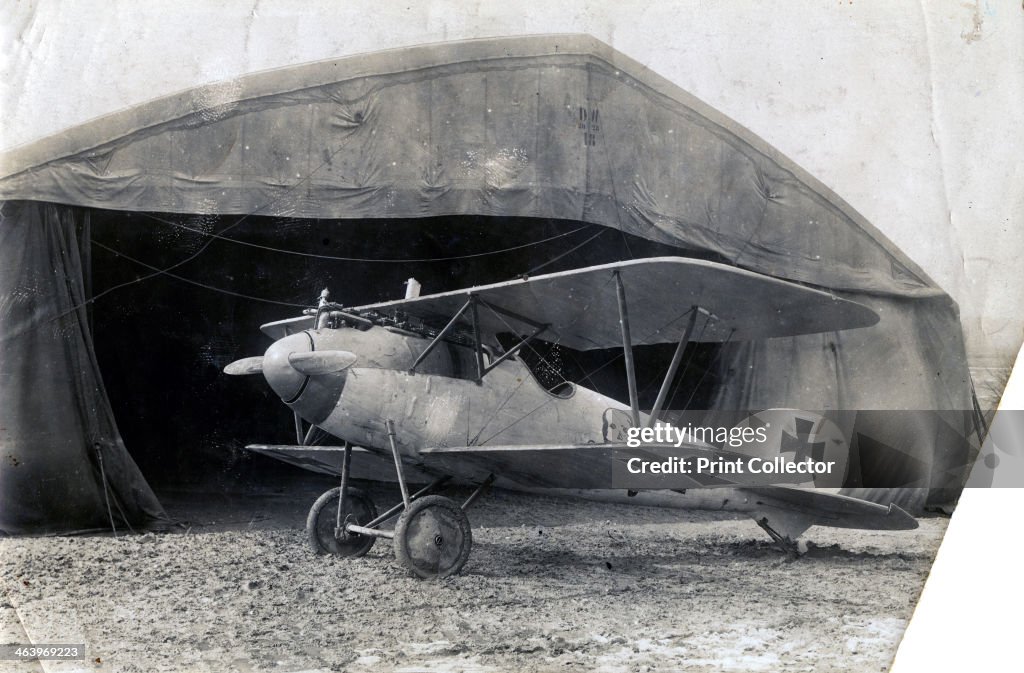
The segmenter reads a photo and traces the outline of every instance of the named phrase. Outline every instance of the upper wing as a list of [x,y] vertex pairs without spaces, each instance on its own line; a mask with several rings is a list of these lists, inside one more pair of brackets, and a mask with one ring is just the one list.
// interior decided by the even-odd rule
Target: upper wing
[[[613,263],[414,298],[351,308],[353,312],[403,313],[433,324],[444,324],[462,308],[471,295],[505,312],[480,307],[478,315],[481,331],[486,334],[529,332],[511,313],[548,326],[542,338],[579,350],[621,347],[622,339],[619,327],[615,275],[620,274],[627,299],[633,345],[643,345],[679,341],[687,325],[685,317],[694,305],[714,314],[714,320],[696,330],[691,340],[707,342],[756,339],[833,331],[873,325],[880,319],[874,311],[860,304],[776,278],[712,262],[678,257],[660,257]],[[469,324],[470,315],[462,318]]]

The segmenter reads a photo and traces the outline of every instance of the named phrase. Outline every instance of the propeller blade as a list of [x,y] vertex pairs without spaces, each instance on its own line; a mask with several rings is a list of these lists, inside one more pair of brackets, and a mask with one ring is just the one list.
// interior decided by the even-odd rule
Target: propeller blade
[[288,361],[295,370],[307,375],[319,375],[342,371],[353,365],[359,359],[356,355],[348,351],[340,350],[323,350],[325,351],[302,352],[289,353]]
[[261,373],[263,368],[263,356],[256,356],[237,360],[229,364],[224,368],[224,372],[229,375],[248,375]]

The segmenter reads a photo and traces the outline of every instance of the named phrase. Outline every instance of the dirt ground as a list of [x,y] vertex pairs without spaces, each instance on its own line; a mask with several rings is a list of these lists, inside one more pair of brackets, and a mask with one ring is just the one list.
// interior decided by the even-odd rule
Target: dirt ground
[[[196,496],[163,493],[169,513],[189,524],[175,533],[0,539],[0,575],[4,592],[0,615],[1,642],[86,643],[87,661],[36,664],[0,662],[1,671],[349,671],[475,671],[879,671],[888,669],[947,525],[943,518],[925,518],[916,531],[880,532],[812,528],[806,537],[813,543],[805,557],[789,563],[752,521],[729,514],[615,505],[497,491],[472,509],[474,552],[462,575],[439,582],[418,581],[395,562],[390,543],[379,540],[366,558],[350,560],[314,556],[305,545],[305,513],[321,488],[286,494]],[[379,505],[398,499],[393,486],[371,489]]]

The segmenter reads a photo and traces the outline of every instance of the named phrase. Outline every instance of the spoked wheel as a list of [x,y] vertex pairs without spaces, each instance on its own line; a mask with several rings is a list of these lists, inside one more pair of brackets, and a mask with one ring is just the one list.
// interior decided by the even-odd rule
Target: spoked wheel
[[[308,514],[306,527],[309,545],[316,554],[332,554],[344,557],[359,557],[365,555],[373,545],[376,538],[342,531],[336,536],[335,532],[340,494],[340,488],[334,488],[319,497]],[[347,491],[345,506],[341,514],[342,528],[347,523],[363,525],[373,520],[377,515],[376,509],[372,501],[362,490],[349,487]]]
[[468,560],[472,544],[470,523],[465,513],[457,503],[443,496],[431,495],[413,501],[397,522],[394,535],[395,554],[399,562],[418,576],[426,579],[447,577],[458,573]]

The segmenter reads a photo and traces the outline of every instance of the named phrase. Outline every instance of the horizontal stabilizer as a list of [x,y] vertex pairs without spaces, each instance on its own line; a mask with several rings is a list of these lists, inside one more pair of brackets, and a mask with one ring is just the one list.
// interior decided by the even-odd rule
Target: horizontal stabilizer
[[894,503],[883,505],[823,490],[781,487],[771,488],[745,488],[761,503],[794,512],[799,512],[807,518],[811,525],[821,525],[830,527],[881,530],[911,530],[919,527],[916,519]]

